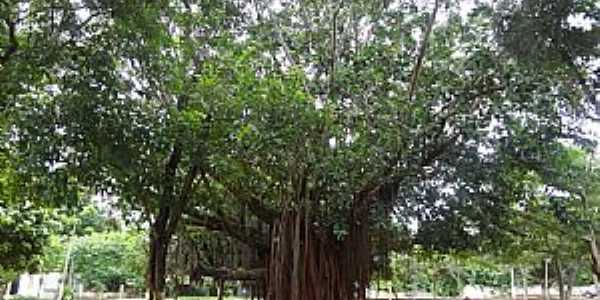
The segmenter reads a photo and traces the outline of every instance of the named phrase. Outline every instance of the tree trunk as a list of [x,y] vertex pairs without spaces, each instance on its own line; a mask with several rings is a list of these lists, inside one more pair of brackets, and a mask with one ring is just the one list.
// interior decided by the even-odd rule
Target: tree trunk
[[600,276],[600,253],[598,249],[597,243],[594,230],[590,230],[590,238],[588,241],[590,248],[590,252],[592,260],[592,271],[596,276]]
[[5,295],[10,288],[11,284],[10,283],[6,283],[0,280],[0,300],[3,300],[5,296]]
[[566,298],[565,281],[563,275],[563,270],[562,265],[559,259],[555,259],[555,266],[557,277],[559,288],[559,294],[560,300],[567,300]]
[[523,279],[522,277],[523,285],[523,299],[527,300],[528,298],[528,290],[527,275],[527,271],[523,269],[522,268],[521,272]]
[[160,222],[155,222],[150,230],[150,242],[147,275],[147,287],[149,296],[149,300],[163,300],[165,296],[166,261],[168,252],[168,247],[171,237],[171,235],[166,232],[166,226]]
[[217,296],[218,300],[223,300],[224,290],[224,281],[223,279],[219,279],[218,283]]
[[343,241],[338,241],[334,235],[314,225],[302,211],[286,211],[273,223],[271,232],[272,238],[271,252],[268,265],[266,300],[346,300],[355,299],[364,300],[366,291],[369,281],[369,266],[370,258],[368,232],[368,217],[367,210],[355,210],[350,219],[348,232]]
[[571,299],[572,293],[572,289],[575,283],[576,278],[577,268],[575,267],[571,268],[569,268],[567,274],[567,287],[566,300],[567,300]]

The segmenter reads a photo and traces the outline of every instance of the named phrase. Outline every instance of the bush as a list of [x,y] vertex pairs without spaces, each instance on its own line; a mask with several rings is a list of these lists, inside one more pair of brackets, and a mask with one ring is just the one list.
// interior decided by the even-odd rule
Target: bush
[[65,287],[64,290],[62,300],[73,300],[74,296],[74,294],[73,290],[69,287]]

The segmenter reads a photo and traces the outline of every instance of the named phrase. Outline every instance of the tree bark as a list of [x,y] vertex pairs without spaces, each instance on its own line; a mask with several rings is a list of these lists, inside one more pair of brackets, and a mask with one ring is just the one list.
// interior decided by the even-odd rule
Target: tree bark
[[271,253],[268,263],[266,300],[346,300],[355,299],[364,300],[369,280],[369,266],[370,258],[368,232],[368,223],[366,211],[358,215],[354,213],[350,220],[348,233],[342,241],[337,240],[334,235],[313,224],[302,210],[284,212],[273,224],[271,233],[272,237]]
[[183,179],[183,185],[179,196],[175,196],[175,180],[177,173],[177,168],[181,159],[179,145],[175,144],[165,167],[164,186],[162,193],[162,197],[155,218],[151,223],[149,239],[149,258],[147,272],[147,286],[149,300],[163,300],[165,297],[166,261],[170,242],[188,202],[189,197],[194,188],[194,180],[198,174],[200,168],[196,165],[192,165],[188,172]]
[[168,246],[172,237],[166,230],[166,224],[164,224],[159,220],[155,222],[150,230],[150,238],[149,257],[147,273],[147,287],[149,296],[149,300],[163,300],[165,296],[166,261],[168,253]]
[[567,277],[567,285],[566,300],[567,300],[571,299],[572,293],[572,289],[575,283],[577,271],[577,269],[575,266],[572,268],[568,268]]
[[16,27],[17,25],[15,21],[10,20],[7,16],[4,20],[8,29],[8,43],[4,51],[0,56],[0,65],[6,64],[11,56],[16,52],[19,46],[17,38]]
[[219,279],[218,282],[218,293],[217,291],[218,300],[223,300],[224,290],[224,281],[223,279]]
[[590,230],[590,238],[588,241],[590,248],[590,252],[592,260],[592,271],[596,276],[600,276],[600,253],[598,249],[597,243],[594,230]]

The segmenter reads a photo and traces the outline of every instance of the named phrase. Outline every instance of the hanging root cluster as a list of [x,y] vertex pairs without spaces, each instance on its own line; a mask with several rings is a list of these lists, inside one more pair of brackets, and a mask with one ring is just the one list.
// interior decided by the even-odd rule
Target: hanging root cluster
[[364,300],[366,288],[369,281],[369,266],[370,258],[368,228],[368,213],[365,209],[354,211],[350,219],[350,230],[344,240],[340,241],[330,232],[315,225],[303,211],[286,211],[273,223],[271,235],[271,251],[268,263],[267,290],[267,300],[344,300],[355,299]]

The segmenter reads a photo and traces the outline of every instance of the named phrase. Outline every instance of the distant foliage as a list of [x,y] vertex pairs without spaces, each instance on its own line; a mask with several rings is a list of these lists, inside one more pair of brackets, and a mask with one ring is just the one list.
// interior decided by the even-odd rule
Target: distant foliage
[[409,255],[395,255],[392,260],[392,267],[395,275],[392,280],[393,287],[399,291],[426,291],[441,296],[456,296],[461,293],[465,285],[479,285],[500,288],[506,288],[510,286],[510,276],[508,272],[508,268],[501,264],[489,262],[489,258],[480,256],[448,255],[426,253],[418,249]]
[[87,288],[110,291],[117,291],[120,284],[131,284],[137,288],[143,285],[145,250],[144,241],[140,232],[108,232],[106,233],[94,233],[88,236],[79,238],[74,241],[72,256],[72,263],[76,277],[79,277]]
[[49,212],[43,208],[39,207],[27,199],[19,197],[16,192],[17,183],[14,172],[7,158],[3,154],[0,147],[0,284],[3,284],[13,279],[22,272],[28,270],[32,271],[38,269],[39,258],[49,232],[48,226]]

